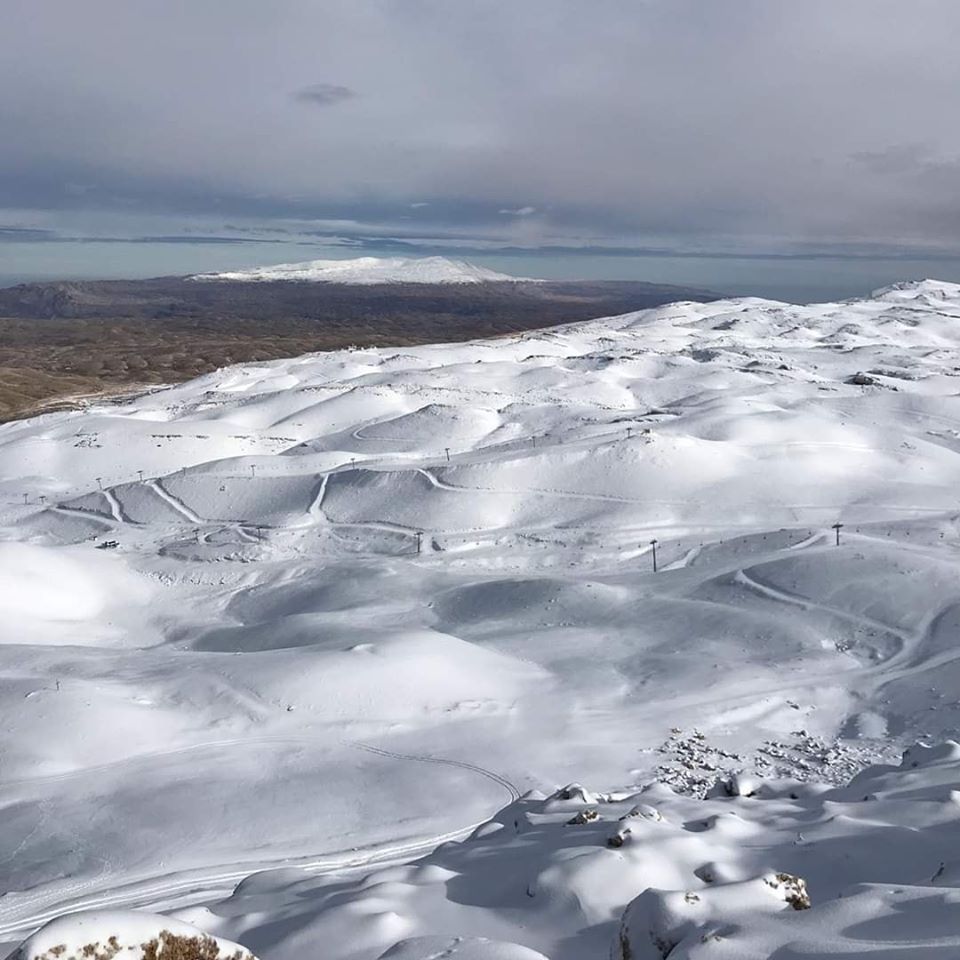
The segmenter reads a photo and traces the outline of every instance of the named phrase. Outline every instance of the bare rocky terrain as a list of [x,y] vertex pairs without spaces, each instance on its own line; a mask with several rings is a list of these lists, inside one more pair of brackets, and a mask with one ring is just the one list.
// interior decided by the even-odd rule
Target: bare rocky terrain
[[138,386],[182,381],[232,363],[275,359],[348,346],[408,345],[489,337],[634,310],[678,300],[706,301],[716,297],[706,290],[636,282],[513,282],[460,285],[408,284],[357,285],[301,282],[199,282],[176,277],[145,280],[32,283],[0,290],[0,420],[14,419],[70,402],[79,395],[126,390]]

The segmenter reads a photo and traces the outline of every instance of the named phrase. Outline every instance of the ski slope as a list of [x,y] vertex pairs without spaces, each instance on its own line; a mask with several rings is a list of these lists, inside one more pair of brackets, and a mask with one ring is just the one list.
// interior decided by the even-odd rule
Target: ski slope
[[196,275],[190,279],[201,281],[223,280],[249,282],[292,281],[323,282],[359,285],[408,283],[425,284],[473,284],[487,282],[514,282],[522,279],[481,267],[462,260],[434,256],[421,258],[386,258],[366,257],[338,260],[317,260],[253,268],[229,272]]
[[[803,306],[753,299],[687,303],[488,341],[411,348],[343,351],[229,368],[167,390],[0,426],[0,941],[12,945],[64,912],[81,909],[174,911],[188,924],[278,960],[320,942],[330,960],[437,957],[584,960],[609,956],[625,908],[649,886],[700,896],[692,920],[666,894],[627,911],[628,928],[694,937],[678,956],[766,956],[793,940],[823,943],[821,955],[954,957],[958,936],[941,930],[954,881],[946,839],[957,820],[958,759],[952,747],[844,787],[865,765],[895,762],[915,741],[947,741],[960,727],[960,285],[926,281],[894,286],[861,301]],[[660,809],[670,831],[607,847],[608,833],[637,802]],[[814,909],[784,923],[782,889],[763,882],[770,870],[806,878]],[[744,770],[769,798],[703,798],[717,781]],[[568,801],[545,800],[571,780],[598,785],[613,806],[589,791]],[[875,914],[894,918],[849,946],[849,927]],[[731,924],[742,933],[709,949],[701,937]],[[832,880],[833,842],[850,857]],[[570,817],[597,807],[600,819],[568,827]],[[801,857],[797,834],[819,838]],[[692,827],[718,815],[717,834]],[[909,954],[884,945],[909,935]],[[882,829],[889,856],[868,839]]]

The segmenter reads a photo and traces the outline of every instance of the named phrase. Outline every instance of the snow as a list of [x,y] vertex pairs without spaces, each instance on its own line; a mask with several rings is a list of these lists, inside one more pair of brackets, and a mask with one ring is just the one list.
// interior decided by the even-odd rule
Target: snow
[[142,912],[115,910],[83,912],[62,917],[50,922],[22,943],[19,949],[18,960],[53,960],[58,957],[87,957],[96,960],[109,960],[119,952],[133,960],[140,960],[148,955],[145,948],[152,940],[163,946],[171,937],[211,941],[223,959],[252,960],[251,953],[237,944],[211,935],[180,920]]
[[[926,281],[894,286],[860,301],[802,306],[753,299],[683,304],[492,340],[401,349],[351,350],[231,367],[171,389],[0,426],[0,942],[14,946],[60,915],[92,910],[79,937],[119,935],[115,910],[153,927],[178,920],[272,960],[414,958],[600,960],[629,944],[631,956],[699,957],[956,957],[960,861],[952,852],[960,820],[960,521],[960,285]],[[793,909],[803,880],[813,907]]]
[[485,938],[439,937],[418,937],[400,942],[383,955],[383,960],[437,960],[437,958],[455,958],[455,960],[544,960],[541,954],[518,945],[492,941]]
[[364,257],[340,260],[317,260],[260,267],[230,272],[197,275],[190,278],[199,281],[230,281],[253,282],[286,281],[324,282],[359,285],[405,283],[426,284],[473,284],[487,282],[515,282],[522,279],[475,265],[465,261],[435,256],[422,258],[386,258]]

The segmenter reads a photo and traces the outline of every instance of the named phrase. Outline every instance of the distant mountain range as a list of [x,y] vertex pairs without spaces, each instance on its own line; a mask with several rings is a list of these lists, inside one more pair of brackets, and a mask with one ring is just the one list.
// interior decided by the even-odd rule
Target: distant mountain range
[[[175,322],[197,319],[303,320],[329,328],[353,323],[379,321],[381,333],[395,328],[402,333],[411,316],[436,318],[434,333],[442,340],[499,333],[625,312],[679,300],[708,301],[720,296],[706,289],[632,281],[549,281],[514,278],[436,257],[421,261],[361,259],[338,273],[311,266],[322,261],[229,273],[133,280],[31,282],[0,290],[0,318],[35,319],[159,319]],[[445,325],[456,318],[469,319],[469,331]]]
[[186,276],[137,280],[42,282],[0,289],[0,419],[28,414],[59,398],[110,389],[180,381],[232,363],[275,359],[348,346],[406,345],[502,335],[569,322],[619,314],[679,300],[706,301],[718,298],[708,290],[638,282],[556,282],[510,278],[467,264],[433,258],[416,261],[360,259],[340,263],[338,278],[316,262],[222,275],[206,283]]

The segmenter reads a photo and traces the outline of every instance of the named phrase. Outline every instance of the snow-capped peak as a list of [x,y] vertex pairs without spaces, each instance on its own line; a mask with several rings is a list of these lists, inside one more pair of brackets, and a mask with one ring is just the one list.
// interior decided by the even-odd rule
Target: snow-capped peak
[[193,275],[190,279],[205,281],[234,281],[249,282],[290,281],[324,282],[363,285],[393,283],[447,284],[473,284],[485,282],[509,282],[523,279],[504,274],[463,261],[436,256],[423,258],[387,258],[365,257],[341,260],[316,260],[252,268],[229,272]]
[[896,282],[873,291],[870,299],[912,299],[923,295],[938,297],[944,299],[955,299],[960,297],[960,284],[937,280],[929,279]]

